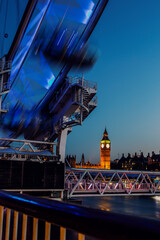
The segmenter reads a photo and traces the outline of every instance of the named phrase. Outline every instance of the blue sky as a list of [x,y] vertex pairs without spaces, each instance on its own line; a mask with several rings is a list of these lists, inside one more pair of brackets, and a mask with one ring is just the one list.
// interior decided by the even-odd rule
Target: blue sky
[[82,128],[81,126],[73,128],[72,133],[68,135],[67,144],[67,154],[77,154],[77,159],[79,161],[83,152],[87,160],[94,162],[100,159],[100,142],[106,124],[112,146],[111,157],[112,160],[123,154],[132,153],[143,151],[146,154],[153,151],[159,153],[160,149],[160,16],[159,12],[160,8],[160,0],[155,0],[151,1],[147,0],[120,0],[110,0],[101,18],[94,31],[90,40],[90,44],[96,45],[99,53],[99,58],[92,70],[84,74],[87,80],[98,82],[98,106],[84,122]]
[[[77,155],[79,161],[83,152],[87,160],[94,162],[99,161],[100,157],[100,142],[106,124],[111,142],[111,159],[113,160],[123,153],[133,153],[142,151],[146,154],[153,151],[160,152],[160,13],[160,0],[110,0],[90,39],[90,45],[94,45],[98,50],[98,60],[92,70],[84,73],[86,80],[94,81],[98,83],[98,106],[84,122],[82,126],[74,127],[72,133],[68,134],[67,145],[67,154]],[[9,37],[5,39],[5,45],[1,45],[0,54],[2,54],[2,49],[6,50],[6,46],[12,41],[14,30],[17,27],[16,22],[16,18],[13,18],[12,14],[15,10],[16,6],[9,0],[9,4],[13,4],[13,8],[9,8],[8,14],[9,20],[6,25],[6,32],[10,32]],[[0,0],[0,19],[3,27],[4,16],[5,12],[2,6],[6,1]],[[20,1],[20,9],[24,9],[28,0]],[[14,19],[12,23],[12,31],[10,31],[10,16]],[[0,30],[0,44],[3,38],[2,28]],[[23,11],[19,11],[16,17],[21,18]]]

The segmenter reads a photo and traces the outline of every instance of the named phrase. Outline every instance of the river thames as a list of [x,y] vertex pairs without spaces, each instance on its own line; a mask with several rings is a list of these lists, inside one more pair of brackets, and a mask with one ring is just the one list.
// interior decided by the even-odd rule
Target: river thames
[[106,211],[110,211],[118,213],[123,213],[132,215],[145,216],[143,217],[155,218],[160,220],[160,196],[132,196],[108,196],[106,197],[85,197],[81,198],[83,207],[84,206],[99,209]]

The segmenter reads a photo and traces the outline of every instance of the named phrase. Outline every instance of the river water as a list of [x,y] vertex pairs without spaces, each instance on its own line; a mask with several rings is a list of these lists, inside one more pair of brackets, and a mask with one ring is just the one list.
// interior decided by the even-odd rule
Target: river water
[[87,197],[81,198],[82,200],[82,205],[85,206],[93,208],[100,209],[106,211],[110,211],[118,213],[126,213],[128,214],[141,216],[155,218],[160,220],[160,196],[153,196],[155,197],[147,196],[121,196],[123,197],[117,196],[109,196],[107,197]]
[[[150,218],[155,218],[159,220],[160,220],[160,196],[132,196],[108,196],[106,197],[86,197],[80,198],[82,201],[82,206],[98,209],[106,211],[110,211],[118,213],[123,213],[128,214],[133,216],[134,215]],[[86,237],[86,240],[94,240],[96,239],[90,237]],[[76,239],[74,236],[73,238],[69,238],[74,240]]]
[[[158,197],[148,197],[142,196],[144,197],[136,196],[110,196],[106,197],[85,197],[81,198],[82,202],[82,206],[86,206],[92,208],[94,208],[106,211],[110,211],[118,213],[124,213],[132,215],[136,215],[140,216],[147,217],[155,218],[160,220],[160,196]],[[59,227],[52,225],[51,238],[51,239],[58,240],[59,238]],[[78,238],[77,232],[67,230],[67,240],[77,240]],[[39,235],[38,239],[43,240],[44,238],[44,222],[42,221],[39,226]],[[85,240],[96,240],[96,239],[92,237],[86,236]],[[32,228],[32,223],[31,221],[30,228]],[[106,236],[106,240],[110,240],[112,239],[108,239]],[[27,240],[31,239],[32,238],[27,238]],[[31,233],[30,236],[32,235]]]

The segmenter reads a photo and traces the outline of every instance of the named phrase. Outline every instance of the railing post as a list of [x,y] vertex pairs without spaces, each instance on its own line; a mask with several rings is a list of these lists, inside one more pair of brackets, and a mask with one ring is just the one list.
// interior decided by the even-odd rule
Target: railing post
[[38,235],[38,219],[37,218],[33,218],[33,236],[32,240],[37,240],[38,238],[37,239]]
[[85,235],[80,233],[78,233],[78,240],[85,240]]
[[66,228],[60,227],[60,240],[66,240]]
[[62,201],[64,197],[64,193],[62,189],[61,194],[61,199]]
[[6,227],[5,236],[5,240],[9,240],[10,226],[10,214],[11,210],[7,208],[6,222]]
[[27,226],[27,218],[28,218],[26,214],[23,214],[23,218],[22,229],[22,240],[26,240]]
[[45,222],[45,240],[50,240],[51,224],[49,222]]
[[13,240],[17,240],[17,236],[18,222],[18,217],[19,213],[16,211],[14,211],[14,221],[13,225],[14,223],[13,228]]
[[0,206],[0,239],[2,239],[3,223],[3,219],[4,211],[4,207],[2,206]]

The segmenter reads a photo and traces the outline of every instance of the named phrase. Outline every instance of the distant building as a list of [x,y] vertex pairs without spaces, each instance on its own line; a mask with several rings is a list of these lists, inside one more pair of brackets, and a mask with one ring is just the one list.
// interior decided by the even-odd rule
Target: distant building
[[122,157],[111,162],[110,159],[111,146],[111,142],[108,136],[108,133],[105,127],[102,140],[100,142],[100,163],[98,160],[98,162],[94,164],[88,161],[85,161],[85,157],[83,152],[81,159],[79,163],[76,162],[76,156],[70,156],[70,155],[66,157],[66,165],[73,168],[82,168],[103,169],[114,169],[134,171],[134,170],[143,171],[160,171],[160,153],[156,155],[153,151],[150,157],[149,152],[147,156],[144,156],[142,151],[140,154],[134,153],[136,154],[132,155],[128,152],[128,156],[125,157],[122,153]]
[[151,157],[149,153],[148,154],[146,157],[142,154],[144,153],[142,151],[141,154],[139,154],[135,153],[135,154],[131,156],[130,152],[126,158],[123,153],[122,156],[118,161],[117,159],[112,162],[111,164],[111,168],[114,169],[132,170],[152,171],[160,171],[160,154],[155,154],[153,151]]
[[153,171],[160,171],[160,154],[155,154],[153,150],[151,158],[149,154],[148,155],[148,170]]
[[81,161],[78,163],[76,163],[76,156],[70,156],[70,155],[66,157],[66,165],[73,168],[84,168],[101,169],[110,169],[110,159],[111,143],[108,137],[108,134],[106,128],[103,134],[103,137],[100,143],[101,153],[100,160],[100,164],[98,160],[98,162],[94,164],[88,161],[87,162],[85,161],[84,152],[82,155]]
[[122,156],[117,165],[117,169],[132,170],[145,170],[149,169],[147,167],[147,157],[144,157],[143,153],[141,152],[140,156],[139,154],[138,156],[136,152],[134,156],[131,156],[130,152],[126,158],[124,155],[123,153]]
[[101,164],[101,168],[108,169],[110,169],[110,155],[111,147],[111,143],[108,137],[108,133],[105,127],[105,130],[103,134],[103,137],[100,144],[100,148],[101,156],[100,160]]
[[67,168],[68,167],[75,168],[76,166],[76,155],[74,156],[68,155],[70,156],[67,155],[65,160]]

